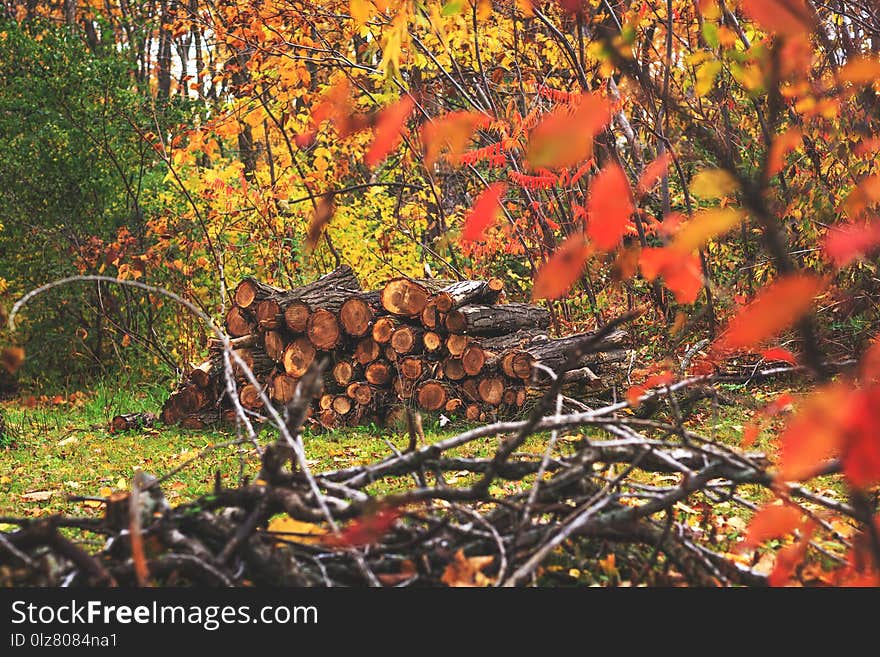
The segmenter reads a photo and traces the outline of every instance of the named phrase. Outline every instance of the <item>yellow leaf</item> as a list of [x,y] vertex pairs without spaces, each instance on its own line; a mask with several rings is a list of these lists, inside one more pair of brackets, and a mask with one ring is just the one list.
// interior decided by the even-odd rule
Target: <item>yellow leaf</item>
[[283,542],[292,542],[307,545],[318,544],[327,533],[325,529],[318,525],[297,520],[285,515],[279,515],[272,519],[268,525],[268,531],[280,534],[279,538],[283,538]]
[[735,178],[728,172],[722,169],[707,169],[699,172],[692,178],[690,185],[690,190],[693,195],[702,199],[715,199],[730,195],[738,189],[738,184]]
[[721,61],[709,61],[704,63],[697,69],[696,74],[695,93],[698,98],[704,96],[710,92],[714,86],[715,80],[722,67]]
[[710,240],[726,232],[735,226],[742,220],[744,213],[740,210],[732,208],[715,208],[698,212],[676,233],[670,248],[685,254],[688,254],[701,247]]
[[368,0],[350,0],[350,14],[359,27],[365,25],[371,14],[370,4]]

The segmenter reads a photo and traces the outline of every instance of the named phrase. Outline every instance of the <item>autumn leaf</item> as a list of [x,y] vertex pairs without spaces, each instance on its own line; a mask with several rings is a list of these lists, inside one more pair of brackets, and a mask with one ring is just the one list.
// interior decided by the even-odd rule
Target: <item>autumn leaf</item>
[[587,259],[592,252],[582,233],[575,233],[566,239],[538,272],[535,279],[532,295],[532,300],[543,299],[558,299],[565,295],[572,286],[580,277],[585,267]]
[[459,549],[455,554],[453,559],[446,567],[440,581],[451,587],[482,587],[487,586],[492,582],[482,571],[494,562],[494,556],[484,556],[466,557],[463,550]]
[[801,531],[801,535],[799,539],[790,545],[783,547],[776,555],[776,561],[773,569],[768,577],[768,584],[773,587],[783,586],[789,582],[798,565],[802,563],[815,527],[815,522],[808,521]]
[[326,529],[318,525],[311,523],[297,520],[285,514],[276,516],[269,521],[267,531],[278,535],[281,540],[278,545],[282,545],[286,542],[291,542],[306,545],[313,545],[320,544],[327,533]]
[[839,82],[847,82],[854,85],[869,85],[875,83],[880,77],[880,59],[868,57],[857,56],[849,60],[837,73]]
[[16,346],[4,347],[0,353],[0,364],[10,375],[14,375],[25,361],[25,352],[23,348]]
[[762,358],[768,361],[779,361],[786,362],[792,365],[797,365],[797,360],[793,353],[788,350],[781,347],[774,347],[766,350],[761,353]]
[[848,384],[837,383],[821,388],[806,399],[802,406],[789,422],[780,439],[779,470],[777,477],[780,481],[801,481],[811,476],[829,459],[839,454],[844,442],[844,420],[850,413],[853,390]]
[[657,182],[666,175],[668,167],[672,159],[670,151],[666,151],[646,166],[638,181],[637,192],[641,196],[650,191]]
[[384,108],[379,115],[374,130],[374,139],[364,159],[365,163],[371,167],[383,161],[399,144],[402,138],[402,134],[405,124],[415,105],[413,99],[408,96],[403,96],[399,100]]
[[334,194],[327,194],[319,198],[309,224],[305,242],[307,253],[313,251],[317,244],[326,226],[333,217],[335,213]]
[[768,179],[774,176],[783,170],[785,156],[800,145],[802,141],[802,133],[798,128],[792,127],[776,137],[772,143],[768,154],[766,175]]
[[754,547],[768,540],[791,533],[800,526],[803,512],[799,507],[788,505],[769,504],[764,506],[756,512],[748,526],[744,542],[741,547],[745,549]]
[[845,418],[846,440],[842,456],[843,470],[847,479],[855,488],[865,490],[880,482],[880,411],[880,386],[876,384],[866,389],[855,392],[851,395],[848,413]]
[[589,218],[587,233],[592,242],[601,250],[610,251],[620,243],[634,210],[629,184],[626,175],[617,163],[608,163],[591,181],[587,210]]
[[844,267],[880,247],[880,220],[875,219],[867,223],[854,223],[830,227],[823,241],[823,250],[828,259],[838,268]]
[[739,189],[739,184],[735,177],[727,171],[722,169],[707,169],[697,173],[692,179],[689,186],[691,193],[698,198],[705,199],[716,199],[731,195]]
[[489,185],[479,196],[465,218],[461,236],[462,242],[467,243],[482,240],[485,236],[485,231],[495,222],[502,212],[502,200],[507,191],[507,184],[503,182],[496,182]]
[[371,3],[367,0],[350,0],[349,6],[352,18],[359,27],[365,25],[372,12]]
[[761,429],[759,424],[751,422],[744,427],[741,442],[741,446],[746,449],[752,446],[760,434]]
[[803,0],[742,0],[743,11],[764,30],[784,36],[797,36],[809,33],[813,28],[815,24],[814,18]]
[[421,138],[425,148],[425,166],[431,168],[444,154],[451,164],[457,165],[475,131],[480,127],[488,124],[488,116],[478,112],[457,111],[449,113],[425,123],[421,129]]
[[844,208],[848,216],[852,217],[856,217],[865,211],[869,207],[880,202],[880,174],[874,174],[862,179],[849,194],[844,204]]
[[383,508],[351,521],[341,532],[338,536],[327,534],[323,544],[333,547],[360,547],[376,543],[387,533],[401,514],[400,510],[396,508]]
[[713,347],[714,353],[721,354],[758,346],[763,342],[776,336],[799,320],[812,306],[814,297],[820,293],[824,286],[822,279],[808,274],[793,274],[778,279],[763,289],[751,303],[736,315]]
[[714,208],[698,212],[678,230],[669,246],[670,249],[685,255],[701,248],[710,240],[720,236],[739,224],[745,216],[743,212],[734,208]]
[[526,158],[530,166],[534,169],[544,168],[553,169],[576,166],[592,156],[593,139],[607,126],[611,119],[611,104],[606,98],[596,93],[581,94],[574,111],[567,105],[560,105],[553,109],[530,134]]
[[702,270],[699,258],[694,254],[685,255],[673,249],[667,248],[649,247],[642,249],[639,259],[639,265],[643,275],[648,281],[652,281],[659,276],[663,277],[665,285],[673,292],[677,302],[684,304],[690,304],[695,302],[703,285]]

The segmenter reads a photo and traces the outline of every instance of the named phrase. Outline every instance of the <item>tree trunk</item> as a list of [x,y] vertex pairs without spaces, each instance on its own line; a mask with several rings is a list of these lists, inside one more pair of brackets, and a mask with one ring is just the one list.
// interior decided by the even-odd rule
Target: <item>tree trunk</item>
[[459,333],[471,335],[499,335],[513,332],[525,328],[531,329],[548,327],[550,322],[550,313],[544,308],[518,303],[513,303],[502,305],[493,306],[485,305],[474,305],[464,306],[449,313],[446,319],[446,327],[452,333]]

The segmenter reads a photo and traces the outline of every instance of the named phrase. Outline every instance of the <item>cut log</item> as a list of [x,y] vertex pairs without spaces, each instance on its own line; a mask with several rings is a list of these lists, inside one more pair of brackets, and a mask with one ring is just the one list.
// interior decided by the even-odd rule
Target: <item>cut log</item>
[[[267,376],[275,367],[275,362],[271,359],[263,348],[256,344],[255,346],[250,348],[236,349],[233,353],[240,358],[257,379],[261,380]],[[234,378],[238,381],[245,382],[249,380],[242,366],[232,357],[231,360]]]
[[392,363],[396,363],[398,359],[398,354],[389,343],[389,344],[385,346],[383,352],[385,359]]
[[335,429],[340,423],[337,414],[330,408],[323,410],[318,414],[318,420],[322,427],[329,429]]
[[348,360],[339,360],[334,366],[332,372],[333,378],[338,385],[343,386],[349,385],[356,377],[357,373],[357,369],[353,363]]
[[350,384],[345,393],[356,402],[355,403],[361,406],[367,406],[373,401],[374,395],[374,388],[367,383],[359,382]]
[[424,371],[423,358],[412,356],[408,356],[400,361],[399,367],[402,376],[409,380],[417,380],[421,378]]
[[264,349],[269,357],[276,362],[281,362],[287,341],[282,333],[277,330],[269,330],[264,334],[263,339]]
[[521,303],[512,303],[503,305],[467,305],[454,310],[447,315],[445,324],[447,329],[452,333],[460,333],[470,335],[486,335],[490,336],[511,333],[523,328],[545,328],[549,326],[550,320],[550,313],[544,308]]
[[447,313],[466,304],[494,304],[503,288],[503,282],[498,279],[494,278],[489,281],[471,280],[459,281],[442,289],[433,299],[439,312]]
[[387,406],[383,419],[383,424],[388,427],[397,427],[405,425],[406,421],[406,409],[403,405],[397,404]]
[[464,372],[468,376],[475,376],[481,372],[486,362],[486,355],[482,348],[477,343],[472,343],[465,348],[460,358]]
[[480,402],[481,400],[478,385],[480,380],[473,378],[462,380],[459,385],[463,396],[468,400],[472,402]]
[[478,403],[473,403],[467,405],[465,409],[465,417],[470,421],[475,422],[479,419],[482,412],[480,407]]
[[254,313],[258,329],[262,331],[273,330],[279,328],[283,321],[283,315],[279,303],[272,299],[266,299],[256,304]]
[[308,304],[298,299],[293,299],[287,303],[283,313],[286,326],[294,333],[304,333],[307,328],[311,310]]
[[383,360],[377,360],[368,364],[365,370],[365,377],[368,382],[377,386],[386,386],[391,380],[393,370],[389,363]]
[[285,373],[295,378],[301,378],[308,370],[314,360],[316,355],[316,351],[314,346],[308,338],[301,336],[296,338],[287,345],[283,354],[282,363]]
[[293,400],[295,394],[299,379],[295,378],[284,373],[278,373],[272,379],[270,389],[270,395],[273,401],[279,404],[286,404]]
[[451,356],[460,357],[471,340],[468,336],[457,334],[450,334],[446,340],[446,346],[447,350]]
[[447,400],[444,409],[447,413],[456,413],[460,411],[464,406],[464,402],[459,398],[452,398]]
[[333,398],[332,405],[332,409],[338,416],[346,416],[353,408],[352,400],[343,395],[338,395]]
[[443,347],[443,341],[440,335],[433,331],[426,331],[422,337],[423,346],[426,353],[436,353]]
[[424,333],[424,328],[408,325],[402,325],[393,332],[391,339],[390,344],[396,353],[403,355],[410,354],[421,350],[422,346],[422,337]]
[[249,383],[243,386],[242,386],[239,392],[239,400],[244,408],[252,410],[263,408],[264,404],[260,397],[260,389]]
[[253,333],[256,329],[256,323],[248,313],[237,306],[233,305],[228,311],[225,320],[225,324],[227,333],[234,337],[244,336]]
[[479,395],[483,402],[496,407],[502,403],[505,389],[505,382],[503,377],[499,376],[487,376],[480,379],[478,385]]
[[381,292],[381,302],[384,309],[392,315],[415,318],[419,317],[433,294],[441,289],[450,282],[445,281],[425,280],[418,280],[405,277],[398,277],[390,280],[386,283]]
[[316,348],[322,350],[331,350],[339,343],[340,335],[340,327],[335,314],[329,310],[323,309],[318,309],[310,315],[307,325],[306,334]]
[[158,419],[154,414],[147,412],[140,412],[136,413],[121,414],[113,417],[110,424],[110,432],[114,434],[132,430],[140,430],[146,428],[151,428],[155,426]]
[[366,365],[378,359],[382,353],[380,345],[372,338],[368,336],[358,341],[354,353],[354,357],[357,363],[361,365]]
[[443,315],[440,313],[434,300],[430,300],[420,314],[420,319],[423,326],[429,330],[434,330],[442,326]]
[[372,338],[379,344],[389,344],[393,333],[401,324],[399,319],[388,317],[381,317],[376,320],[372,330]]
[[428,411],[437,411],[443,409],[446,403],[449,398],[451,389],[449,385],[437,380],[430,380],[422,383],[418,386],[416,395],[419,406]]
[[182,428],[190,430],[201,430],[218,427],[221,423],[229,421],[234,422],[234,416],[228,421],[224,416],[225,414],[213,409],[202,411],[195,413],[189,414],[181,418],[179,423]]
[[[254,346],[258,342],[255,333],[243,336],[231,338],[229,341],[232,349],[247,348]],[[221,339],[214,337],[209,337],[207,343],[208,349],[213,352],[222,351],[224,346]]]
[[191,369],[186,376],[187,379],[199,387],[205,389],[210,388],[212,383],[213,360],[208,360]]
[[464,379],[466,375],[461,361],[459,358],[449,357],[443,361],[443,374],[445,378],[454,381],[458,381]]
[[238,285],[234,293],[234,300],[236,305],[244,309],[248,309],[260,302],[274,295],[283,294],[285,290],[270,285],[259,281],[252,277],[245,277]]
[[379,303],[379,292],[370,292],[351,297],[342,304],[339,313],[339,321],[344,331],[349,335],[355,337],[364,337],[371,328]]
[[[532,344],[517,351],[510,352],[502,358],[502,366],[506,374],[525,380],[530,380],[535,372],[534,364],[538,362],[556,372],[566,361],[569,351],[590,337],[593,333],[583,333],[574,335]],[[592,352],[583,356],[578,362],[578,366],[588,367],[593,364],[607,361],[607,357],[603,357],[603,352],[620,351],[620,347],[628,341],[628,334],[624,331],[618,330],[613,332],[594,347]],[[538,380],[550,377],[545,373],[536,373]]]

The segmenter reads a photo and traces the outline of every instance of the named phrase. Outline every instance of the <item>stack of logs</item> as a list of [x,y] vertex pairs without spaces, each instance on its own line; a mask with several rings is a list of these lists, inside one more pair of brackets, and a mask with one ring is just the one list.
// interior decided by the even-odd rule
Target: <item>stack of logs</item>
[[[458,282],[393,278],[377,291],[363,291],[350,266],[343,266],[310,284],[288,291],[246,277],[237,287],[225,323],[235,353],[250,367],[270,401],[280,406],[293,399],[298,382],[316,360],[327,360],[322,391],[312,403],[312,418],[327,428],[371,422],[394,422],[403,417],[405,404],[474,421],[515,413],[551,382],[540,364],[554,371],[564,361],[569,347],[583,338],[586,333],[553,340],[545,334],[551,319],[547,309],[522,303],[504,303],[500,280]],[[200,429],[235,416],[228,396],[221,341],[209,340],[210,359],[191,370],[162,408],[162,422]],[[626,333],[617,330],[605,339],[600,350],[585,357],[578,368],[565,374],[566,386],[607,389],[627,358]],[[238,398],[244,408],[259,412],[263,404],[258,389],[233,367]]]

